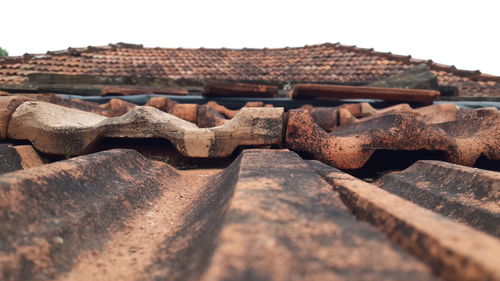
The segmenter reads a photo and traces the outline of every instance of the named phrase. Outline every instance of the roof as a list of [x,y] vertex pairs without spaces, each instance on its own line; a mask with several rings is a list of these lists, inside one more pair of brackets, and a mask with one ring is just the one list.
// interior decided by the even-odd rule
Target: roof
[[334,107],[304,105],[300,108],[285,110],[268,103],[249,102],[241,109],[230,109],[212,100],[203,105],[178,103],[164,96],[150,98],[144,107],[113,98],[105,104],[69,99],[53,94],[5,94],[0,99],[0,227],[0,276],[5,280],[390,280],[500,280],[500,269],[497,256],[500,251],[499,195],[500,111],[495,108],[463,109],[450,102],[414,108],[404,103],[376,110],[368,103],[347,103]]
[[379,52],[369,49],[331,43],[293,48],[235,49],[222,49],[145,48],[141,45],[119,43],[101,47],[71,48],[67,50],[35,55],[29,54],[19,57],[5,57],[0,63],[0,84],[19,84],[28,83],[28,75],[36,73],[72,75],[86,75],[104,77],[132,77],[158,79],[178,79],[248,81],[284,84],[304,82],[314,83],[367,84],[409,69],[419,64],[425,63],[437,77],[440,85],[459,87],[461,96],[500,96],[500,77],[486,74],[477,71],[460,70],[453,66],[439,64],[429,60],[415,59],[411,57]]

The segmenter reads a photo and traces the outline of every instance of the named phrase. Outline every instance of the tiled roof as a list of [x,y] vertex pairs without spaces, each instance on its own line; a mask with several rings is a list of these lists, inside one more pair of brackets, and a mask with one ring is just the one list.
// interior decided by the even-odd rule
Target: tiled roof
[[165,97],[153,97],[142,107],[115,98],[104,104],[67,99],[53,94],[7,94],[0,98],[0,271],[3,280],[277,280],[500,280],[498,256],[500,252],[499,193],[500,173],[494,171],[500,159],[500,111],[495,108],[462,109],[451,103],[435,104],[413,109],[406,103],[376,110],[367,103],[342,104],[336,107],[315,107],[308,105],[289,110],[257,102],[247,103],[244,108],[231,110],[213,101],[203,104],[180,104]]
[[268,106],[251,107],[251,103],[238,111],[230,110],[213,102],[202,105],[176,103],[165,97],[149,99],[145,106],[138,106],[122,101],[112,100],[106,104],[100,105],[89,102],[71,101],[53,96],[38,95],[34,97],[13,95],[0,98],[1,112],[0,137],[18,140],[29,140],[37,150],[48,154],[72,156],[88,153],[104,138],[161,138],[170,141],[178,152],[187,157],[229,157],[238,146],[283,145],[287,148],[308,153],[316,158],[341,169],[361,169],[376,151],[412,151],[423,150],[439,152],[443,160],[472,167],[481,156],[493,160],[500,160],[500,114],[497,108],[471,109],[458,109],[452,104],[439,104],[413,109],[405,103],[377,111],[367,103],[347,104],[337,107],[325,108],[305,106],[301,109],[291,109],[283,116],[284,108]]
[[478,71],[459,70],[452,66],[438,64],[431,61],[414,59],[409,56],[402,56],[338,44],[324,44],[296,48],[256,49],[203,49],[143,48],[142,45],[117,44],[107,46],[70,49],[64,51],[52,52],[42,55],[27,55],[20,57],[6,57],[0,64],[0,84],[21,84],[27,82],[27,75],[33,73],[103,76],[120,76],[162,79],[182,79],[249,81],[264,81],[273,83],[304,82],[362,84],[367,84],[411,68],[425,62],[437,76],[439,84],[458,87],[462,96],[500,96],[500,77],[484,74]]
[[[391,175],[377,183],[382,187],[362,181],[336,169],[315,161],[306,161],[293,152],[282,150],[245,150],[226,169],[179,171],[164,163],[150,160],[133,150],[114,149],[3,174],[0,183],[0,208],[1,274],[9,280],[255,280],[255,276],[265,280],[499,280],[498,258],[499,248],[495,187],[499,180],[499,174],[436,161],[420,163],[399,174]],[[408,177],[417,179],[412,184],[404,181]],[[407,190],[411,191],[400,196],[393,195]],[[0,153],[13,147],[0,147]]]

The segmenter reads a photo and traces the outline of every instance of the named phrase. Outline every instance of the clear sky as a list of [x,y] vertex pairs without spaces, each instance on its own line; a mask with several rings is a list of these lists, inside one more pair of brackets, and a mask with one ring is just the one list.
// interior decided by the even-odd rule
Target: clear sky
[[452,64],[461,69],[480,70],[485,73],[500,75],[500,0],[450,1],[428,0],[412,1],[317,1],[313,0],[295,1],[252,0],[248,1],[195,1],[191,0],[173,1],[86,0],[82,1],[60,0],[5,0],[0,2],[0,46],[13,55],[28,53],[43,53],[49,50],[58,50],[74,47],[122,42],[142,44],[147,47],[204,47],[209,48],[276,47],[297,46],[335,42],[399,54],[421,59],[431,59],[438,63]]

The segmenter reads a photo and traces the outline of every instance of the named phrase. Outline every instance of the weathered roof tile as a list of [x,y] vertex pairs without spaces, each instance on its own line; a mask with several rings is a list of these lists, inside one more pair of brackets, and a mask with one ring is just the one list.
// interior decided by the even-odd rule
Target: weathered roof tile
[[[225,189],[226,196],[221,196],[224,202],[211,211],[217,213],[224,211],[222,218],[212,217],[212,224],[220,224],[220,230],[217,237],[212,256],[199,280],[247,280],[254,276],[267,280],[327,280],[331,279],[348,280],[373,279],[396,280],[402,278],[412,280],[433,279],[428,270],[417,260],[395,247],[373,228],[356,220],[328,184],[299,157],[295,153],[287,151],[245,150],[213,183]],[[349,256],[346,263],[345,255]],[[157,267],[161,269],[162,262]]]
[[500,112],[496,109],[480,109],[472,110],[460,110],[456,112],[456,119],[452,121],[436,124],[432,127],[443,129],[449,136],[455,138],[460,154],[460,160],[456,163],[468,166],[472,166],[479,157],[483,156],[492,160],[500,160]]
[[5,139],[7,135],[7,129],[10,118],[13,113],[19,105],[26,101],[30,100],[29,98],[23,97],[7,96],[5,97],[0,97],[0,140]]
[[402,172],[386,174],[377,181],[376,185],[392,193],[407,199],[417,204],[448,217],[456,221],[464,223],[495,236],[500,237],[500,209],[498,205],[500,198],[500,173],[457,165],[439,161],[426,161],[418,161]]
[[[279,144],[281,140],[283,108],[242,108],[237,115],[223,126],[212,128],[199,128],[194,124],[148,106],[142,107],[137,106],[127,113],[119,117],[109,118],[95,114],[42,102],[25,102],[17,108],[10,118],[7,136],[12,139],[26,139],[31,141],[34,147],[45,153],[64,155],[78,155],[89,152],[100,138],[149,138],[153,137],[166,138],[175,145],[178,151],[187,156],[194,157],[220,157],[229,156],[239,145],[262,145]],[[197,111],[196,105],[183,104],[182,106],[194,106],[196,115]]]
[[[132,215],[137,208],[144,207],[162,191],[165,186],[173,186],[178,175],[167,165],[156,164],[146,159],[133,150],[111,150],[45,165],[40,167],[3,174],[0,181],[0,229],[0,240],[2,244],[0,248],[0,275],[5,280],[44,280],[51,279],[69,269],[80,252],[97,248],[104,243],[109,230],[124,227],[119,224]],[[27,262],[32,266],[26,267]]]
[[356,169],[362,167],[376,150],[435,150],[445,152],[448,161],[456,162],[460,160],[460,155],[454,138],[447,135],[444,130],[428,126],[421,120],[417,114],[410,112],[401,112],[377,115],[362,121],[342,126],[329,134],[315,122],[310,113],[304,110],[289,110],[285,141],[287,147],[293,150],[311,153],[316,158],[341,169]]
[[497,256],[500,251],[500,240],[459,223],[455,222],[388,192],[374,185],[367,183],[317,161],[311,161],[310,165],[328,181],[339,192],[342,199],[357,217],[374,225],[387,235],[392,240],[411,252],[431,266],[438,275],[447,280],[493,280],[500,279],[500,273]]

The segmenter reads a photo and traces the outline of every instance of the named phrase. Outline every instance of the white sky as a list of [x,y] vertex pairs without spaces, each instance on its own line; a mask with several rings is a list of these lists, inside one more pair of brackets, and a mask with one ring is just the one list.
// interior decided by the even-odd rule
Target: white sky
[[299,46],[331,42],[370,48],[380,51],[388,51],[421,59],[432,59],[437,63],[452,64],[461,69],[480,70],[485,73],[500,75],[500,1],[459,1],[426,1],[316,1],[312,0],[300,1],[263,1],[259,0],[241,1],[162,1],[144,0],[140,1],[82,0],[78,1],[64,0],[3,0],[0,4],[0,46],[8,51],[10,55],[20,55],[26,53],[43,53],[49,50],[58,50],[74,47],[122,42],[143,44],[147,47],[200,47],[213,48],[272,47]]

